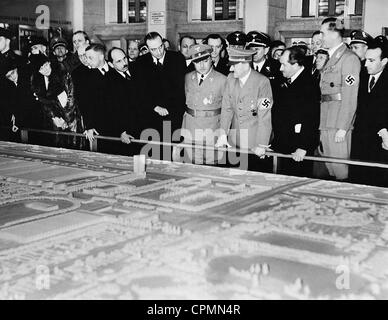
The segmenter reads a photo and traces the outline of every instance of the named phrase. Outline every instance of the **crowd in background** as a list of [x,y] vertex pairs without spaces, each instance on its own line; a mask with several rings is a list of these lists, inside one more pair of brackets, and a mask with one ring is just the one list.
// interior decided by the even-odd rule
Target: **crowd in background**
[[[388,81],[387,76],[388,49],[387,40],[383,35],[373,38],[361,29],[350,32],[350,44],[344,43],[344,30],[337,18],[328,18],[323,21],[321,28],[312,34],[311,43],[296,42],[287,48],[284,42],[272,39],[264,32],[252,31],[246,34],[239,31],[230,34],[224,39],[220,34],[209,34],[202,42],[189,35],[182,36],[177,51],[172,51],[170,42],[155,32],[147,33],[143,42],[129,41],[127,50],[116,47],[107,50],[102,43],[93,43],[84,31],[74,32],[71,45],[65,39],[57,37],[48,42],[43,37],[31,36],[28,40],[28,56],[20,56],[10,48],[11,32],[0,28],[0,85],[1,105],[0,110],[1,140],[20,142],[20,128],[32,128],[81,133],[85,138],[58,135],[39,137],[32,143],[85,150],[97,135],[118,137],[121,143],[100,140],[98,146],[99,152],[132,155],[140,152],[140,145],[131,144],[131,139],[141,137],[145,129],[152,129],[159,134],[160,140],[170,141],[174,132],[180,132],[174,141],[217,147],[229,146],[251,149],[255,155],[249,155],[248,169],[260,171],[271,171],[264,154],[270,150],[293,156],[279,161],[279,173],[388,186],[388,169],[350,167],[344,164],[314,163],[303,159],[309,155],[356,159],[374,162],[388,162]],[[212,152],[174,148],[173,158],[186,153],[185,161],[200,164],[221,165],[220,159]],[[231,161],[226,161],[226,165],[232,166]]]

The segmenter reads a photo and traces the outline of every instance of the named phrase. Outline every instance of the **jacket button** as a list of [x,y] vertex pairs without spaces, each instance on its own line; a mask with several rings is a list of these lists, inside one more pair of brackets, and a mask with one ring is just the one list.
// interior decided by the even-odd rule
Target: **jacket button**
[[334,87],[335,86],[333,82],[331,82],[330,85],[330,87]]

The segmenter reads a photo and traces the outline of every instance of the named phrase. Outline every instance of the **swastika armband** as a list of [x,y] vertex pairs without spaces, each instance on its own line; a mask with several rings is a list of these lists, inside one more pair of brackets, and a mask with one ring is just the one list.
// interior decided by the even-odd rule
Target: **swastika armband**
[[264,110],[268,109],[272,107],[272,101],[268,98],[263,98],[258,100],[258,106],[259,110]]
[[346,85],[351,86],[353,86],[356,82],[356,80],[354,76],[349,74],[350,75],[346,76],[345,81]]

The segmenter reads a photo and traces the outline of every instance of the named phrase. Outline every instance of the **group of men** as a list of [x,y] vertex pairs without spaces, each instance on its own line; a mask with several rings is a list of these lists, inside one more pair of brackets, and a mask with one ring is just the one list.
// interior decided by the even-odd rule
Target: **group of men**
[[[129,59],[127,53],[120,48],[114,47],[107,52],[103,45],[91,42],[84,32],[76,32],[73,36],[74,54],[69,53],[62,40],[57,40],[53,53],[61,67],[71,74],[76,88],[76,96],[83,119],[86,139],[93,141],[97,135],[120,137],[122,144],[99,141],[99,150],[103,152],[128,154],[141,152],[131,144],[132,137],[169,142],[185,142],[185,148],[173,147],[172,158],[199,164],[237,166],[247,169],[265,171],[267,166],[265,156],[269,150],[292,155],[279,161],[279,173],[303,176],[330,177],[334,179],[383,185],[388,184],[387,170],[357,167],[349,169],[348,165],[328,162],[323,165],[304,160],[306,156],[316,155],[346,159],[351,158],[375,162],[388,162],[388,96],[386,89],[387,40],[382,35],[374,39],[362,31],[351,32],[350,48],[343,41],[344,29],[337,18],[327,18],[322,23],[320,30],[313,34],[310,55],[306,43],[297,43],[288,49],[279,41],[273,43],[267,34],[256,31],[245,33],[237,31],[228,35],[226,41],[219,34],[211,34],[199,44],[191,35],[180,38],[178,53],[166,48],[166,41],[156,32],[147,33],[144,40],[148,52],[140,56],[138,49],[135,57]],[[235,147],[241,151],[238,164],[224,152],[216,152],[222,147]],[[7,59],[11,52],[1,47],[0,64]],[[8,36],[3,29],[0,33],[0,43]],[[31,55],[35,49],[44,53],[45,47],[31,48]],[[11,69],[3,74],[9,81]]]

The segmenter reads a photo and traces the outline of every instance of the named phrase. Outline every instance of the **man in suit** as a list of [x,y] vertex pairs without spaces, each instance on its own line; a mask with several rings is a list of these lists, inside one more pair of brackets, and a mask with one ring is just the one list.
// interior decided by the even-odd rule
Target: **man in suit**
[[[107,80],[107,99],[109,103],[109,111],[106,115],[105,124],[104,128],[99,129],[100,134],[116,137],[120,137],[122,143],[126,144],[130,144],[132,136],[128,134],[126,130],[131,133],[135,132],[135,128],[137,115],[136,110],[136,93],[135,82],[133,78],[133,66],[129,62],[124,50],[114,46],[108,53],[108,62],[111,67],[106,76]],[[112,153],[128,155],[133,151],[123,145],[116,142],[111,142],[105,147]]]
[[312,156],[318,144],[320,107],[319,94],[319,88],[314,84],[311,74],[308,69],[304,67],[304,60],[306,57],[302,49],[298,47],[292,47],[285,50],[280,59],[281,66],[280,70],[287,80],[280,89],[274,92],[274,105],[272,109],[272,119],[274,138],[272,144],[272,148],[277,152],[288,154],[292,154],[293,159],[279,159],[279,173],[300,176],[312,176],[312,162],[303,160],[306,155]]
[[[182,134],[185,143],[193,143],[214,146],[216,131],[219,129],[222,99],[227,77],[216,71],[213,66],[211,54],[213,50],[211,46],[202,44],[195,44],[189,51],[190,58],[193,62],[196,70],[186,75],[185,80],[186,106],[186,111],[183,116],[182,129]],[[216,164],[214,152],[210,151],[204,151],[201,149],[186,150],[189,161],[198,164]]]
[[[366,61],[365,66],[367,71],[361,72],[360,84],[358,96],[358,104],[352,140],[352,146],[351,155],[352,159],[356,159],[373,162],[383,162],[388,163],[388,152],[384,146],[388,147],[388,94],[387,90],[388,82],[388,48],[387,41],[381,42],[376,41],[375,43],[371,43],[366,53]],[[351,169],[351,177],[352,181],[358,183],[373,184],[388,187],[388,174],[387,169],[371,168],[367,167],[353,166]]]
[[247,41],[246,48],[257,51],[253,57],[253,66],[252,66],[255,71],[259,72],[268,78],[271,82],[272,88],[279,83],[282,77],[280,71],[280,65],[278,61],[273,59],[268,59],[267,55],[269,51],[269,47],[271,43],[270,37],[266,34],[261,32],[256,31],[252,31],[247,34]]
[[180,38],[179,45],[179,49],[180,53],[184,56],[186,62],[187,68],[186,72],[188,73],[193,71],[196,69],[195,68],[190,58],[189,53],[190,48],[196,44],[196,39],[190,35],[185,35]]
[[106,76],[110,69],[109,65],[105,59],[106,48],[101,44],[93,43],[86,48],[85,52],[89,67],[91,68],[89,75],[89,86],[90,90],[89,99],[86,104],[83,105],[81,111],[83,118],[86,138],[91,142],[95,139],[94,135],[98,135],[99,133],[98,129],[106,127],[105,118],[109,111],[108,107],[107,92],[107,83]]
[[[228,50],[231,73],[227,79],[226,89],[223,96],[220,129],[220,134],[215,147],[229,146],[234,146],[243,149],[251,149],[258,157],[264,157],[266,151],[269,146],[269,140],[272,132],[271,115],[271,110],[273,102],[271,86],[268,78],[251,69],[253,51],[250,50],[234,49]],[[258,158],[254,156],[243,156],[244,161],[240,164],[240,168],[252,170],[260,170],[260,162]]]
[[[348,159],[350,155],[351,139],[354,118],[357,105],[357,96],[359,84],[359,76],[361,67],[359,58],[343,43],[343,35],[344,31],[343,26],[340,21],[335,18],[327,18],[322,22],[321,29],[323,46],[328,49],[330,58],[322,72],[320,84],[321,92],[320,138],[321,145],[319,151],[321,155],[329,157]],[[324,163],[329,175],[338,180],[344,180],[348,178],[348,165],[342,164]]]
[[185,60],[182,54],[174,51],[166,51],[160,34],[156,32],[151,32],[146,35],[145,40],[150,52],[138,58],[134,77],[138,83],[139,93],[139,116],[142,123],[142,128],[146,129],[150,128],[156,130],[159,135],[160,140],[163,132],[163,141],[171,141],[171,133],[181,128],[183,114],[185,103],[184,78],[186,73],[186,65]]
[[214,70],[215,70],[227,76],[230,72],[230,68],[228,64],[228,59],[226,58],[222,58],[221,55],[222,50],[225,50],[226,44],[224,39],[218,34],[209,34],[202,43],[209,45],[212,49],[211,58],[212,58]]

